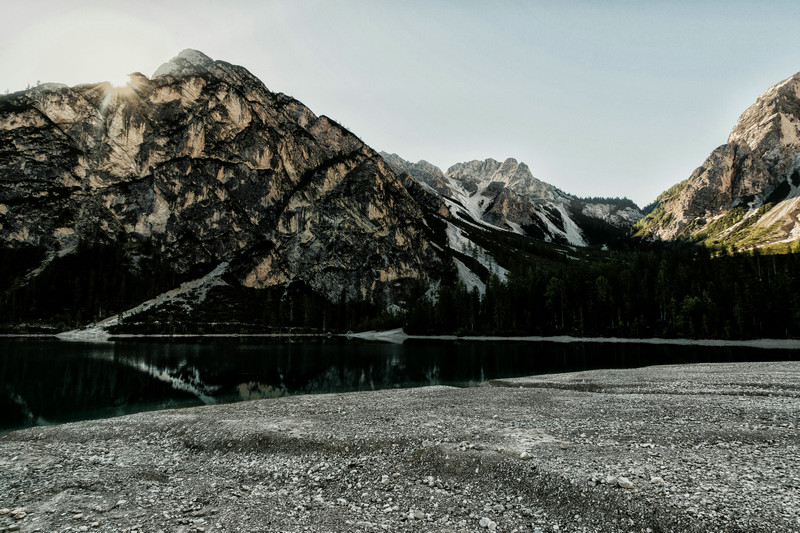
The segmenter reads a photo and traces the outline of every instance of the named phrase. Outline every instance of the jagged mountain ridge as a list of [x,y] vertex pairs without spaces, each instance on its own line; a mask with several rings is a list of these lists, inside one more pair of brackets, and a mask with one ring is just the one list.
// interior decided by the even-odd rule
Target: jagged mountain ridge
[[500,162],[493,159],[477,160],[453,165],[446,172],[425,161],[414,163],[406,161],[396,154],[380,153],[397,173],[406,173],[443,198],[453,216],[551,242],[560,242],[578,246],[601,242],[611,234],[621,235],[642,217],[641,212],[632,202],[599,199],[587,200],[580,199],[534,177],[527,165],[512,158]]
[[435,285],[449,266],[420,207],[384,160],[352,134],[325,116],[317,116],[294,98],[272,92],[244,68],[211,59],[197,51],[187,50],[157,70],[151,79],[136,72],[127,87],[117,88],[105,84],[42,88],[0,97],[0,238],[5,248],[42,250],[45,262],[27,276],[35,276],[47,263],[74,252],[81,245],[104,243],[122,250],[133,269],[139,260],[137,243],[145,241],[179,274],[200,276],[225,263],[227,282],[254,289],[300,282],[331,300],[361,298],[386,304],[402,300],[413,285]]
[[678,184],[660,196],[653,209],[639,225],[637,235],[666,240],[689,240],[715,247],[742,249],[795,242],[800,234],[800,109],[800,72],[769,88],[742,114],[730,134],[727,143],[715,149],[687,180]]

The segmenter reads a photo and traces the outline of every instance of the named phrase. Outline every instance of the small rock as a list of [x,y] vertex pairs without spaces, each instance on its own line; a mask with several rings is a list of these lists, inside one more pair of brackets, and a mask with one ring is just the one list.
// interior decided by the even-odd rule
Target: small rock
[[10,513],[11,512],[10,509],[6,508],[2,508],[1,510],[0,508],[0,515],[6,515]]
[[618,486],[625,489],[633,489],[634,485],[628,478],[624,477],[618,477],[617,482]]
[[528,460],[532,458],[532,455],[526,451],[520,454],[520,459],[524,460]]
[[83,518],[83,514],[81,513],[77,513],[79,514],[76,514],[72,517],[74,521],[75,520],[82,520]]
[[560,449],[566,450],[568,448],[568,444],[564,442],[562,442],[560,446],[562,448]]
[[658,485],[663,485],[664,483],[664,479],[658,476],[653,476],[655,477],[651,477],[650,482],[651,484]]
[[610,475],[605,478],[604,483],[608,485],[615,485],[617,482],[617,478],[615,477],[616,476]]
[[496,531],[497,527],[497,524],[493,521],[486,517],[482,517],[479,522],[480,526],[489,530],[490,531]]
[[8,531],[19,531],[20,529],[20,528],[19,524],[13,524],[8,527]]

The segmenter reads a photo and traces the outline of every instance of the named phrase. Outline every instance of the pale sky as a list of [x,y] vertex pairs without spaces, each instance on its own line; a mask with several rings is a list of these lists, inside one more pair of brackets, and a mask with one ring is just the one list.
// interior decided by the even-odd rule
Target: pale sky
[[211,57],[247,67],[272,90],[294,96],[312,109],[342,123],[376,150],[392,151],[411,161],[424,159],[444,169],[464,160],[513,157],[528,164],[536,177],[578,196],[627,196],[643,207],[668,187],[688,177],[716,146],[723,144],[740,114],[768,87],[800,70],[800,49],[797,38],[800,2],[688,1],[456,1],[432,0],[300,1],[137,1],[3,0],[0,39],[0,91],[24,89],[27,84],[50,81],[74,84],[117,79],[136,70],[148,75],[184,48],[197,48]]

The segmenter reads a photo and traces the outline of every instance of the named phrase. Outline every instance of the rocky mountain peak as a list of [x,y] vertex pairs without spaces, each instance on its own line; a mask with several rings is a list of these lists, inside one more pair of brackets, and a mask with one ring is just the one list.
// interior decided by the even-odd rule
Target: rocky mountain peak
[[412,286],[437,279],[443,261],[433,249],[421,209],[383,159],[343,127],[284,94],[271,92],[245,68],[214,60],[195,50],[185,50],[157,70],[152,79],[137,75],[128,88],[113,88],[107,83],[83,85],[46,92],[27,92],[0,98],[0,162],[0,240],[6,248],[33,248],[52,261],[98,243],[119,248],[124,263],[135,269],[138,259],[131,254],[145,242],[178,276],[193,276],[225,263],[228,282],[255,289],[301,283],[332,301],[358,299],[384,303],[399,302]]
[[433,190],[438,194],[444,196],[452,196],[452,192],[443,172],[440,168],[424,160],[414,163],[405,160],[397,154],[394,153],[380,152],[381,157],[387,162],[398,175],[405,173],[411,176],[419,182]]
[[795,239],[799,235],[797,215],[800,210],[800,102],[800,72],[767,89],[740,117],[729,135],[727,143],[714,150],[700,167],[686,180],[660,196],[655,209],[641,224],[638,234],[665,239],[687,238],[718,246],[744,248]]
[[159,66],[152,76],[153,79],[163,76],[170,76],[177,77],[188,74],[194,74],[200,72],[208,72],[215,62],[210,57],[199,51],[192,49],[185,49],[169,61]]
[[451,166],[446,173],[448,177],[461,183],[468,192],[475,192],[495,182],[501,184],[517,194],[533,200],[566,200],[566,195],[555,187],[539,180],[534,177],[527,164],[519,162],[513,158],[509,158],[502,162],[489,158],[482,161],[475,160]]

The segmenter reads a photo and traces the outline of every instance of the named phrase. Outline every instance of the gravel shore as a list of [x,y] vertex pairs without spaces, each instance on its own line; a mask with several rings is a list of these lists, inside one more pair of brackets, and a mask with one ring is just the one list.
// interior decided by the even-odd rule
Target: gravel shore
[[629,370],[606,370],[502,380],[467,389],[443,387],[293,397],[139,414],[118,418],[17,431],[0,438],[0,531],[287,531],[358,531],[725,532],[800,531],[800,363],[740,363],[649,367]]

